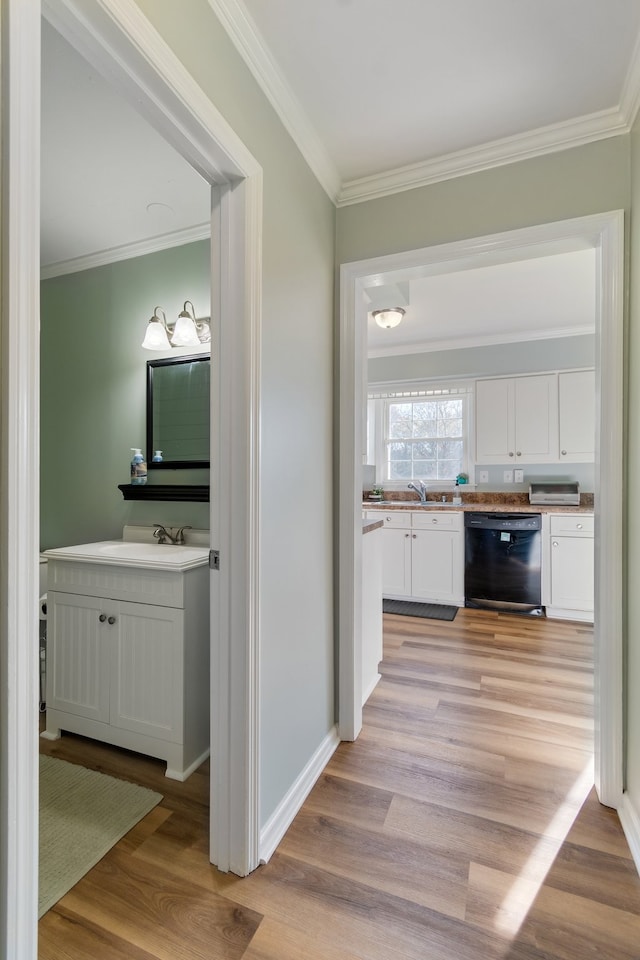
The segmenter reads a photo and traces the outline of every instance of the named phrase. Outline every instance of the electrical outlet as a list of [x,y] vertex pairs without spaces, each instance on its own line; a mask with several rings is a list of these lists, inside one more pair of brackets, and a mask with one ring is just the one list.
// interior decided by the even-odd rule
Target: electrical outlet
[[513,470],[505,470],[503,473],[503,483],[513,483],[514,476],[513,474]]
[[524,473],[523,469],[514,469],[514,483],[524,483]]
[[478,482],[481,483],[488,483],[489,481],[489,472],[486,470],[481,470],[480,472],[479,470],[479,475]]

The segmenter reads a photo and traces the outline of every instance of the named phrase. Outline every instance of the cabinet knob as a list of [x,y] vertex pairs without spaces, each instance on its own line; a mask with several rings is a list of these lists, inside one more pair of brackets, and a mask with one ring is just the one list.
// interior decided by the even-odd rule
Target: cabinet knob
[[405,538],[410,538],[410,534],[408,533],[406,533],[405,536]]
[[517,451],[517,456],[520,457],[521,455],[521,451]]
[[113,616],[109,616],[108,619],[108,624],[112,625],[115,624],[116,620],[117,619]]
[[558,542],[557,540],[552,542],[553,547],[558,547]]
[[561,455],[565,456],[567,453],[567,451],[566,450],[562,450],[561,453]]
[[436,518],[432,518],[432,522],[433,524],[437,524],[438,523],[438,519]]
[[106,614],[103,613],[99,615],[99,620],[102,624],[103,623],[107,620]]
[[576,525],[579,530],[583,528],[583,525],[580,523],[579,523]]
[[416,539],[417,535],[415,534],[413,534],[412,537],[414,539]]
[[514,455],[514,453],[513,452],[509,452],[509,457],[513,457]]

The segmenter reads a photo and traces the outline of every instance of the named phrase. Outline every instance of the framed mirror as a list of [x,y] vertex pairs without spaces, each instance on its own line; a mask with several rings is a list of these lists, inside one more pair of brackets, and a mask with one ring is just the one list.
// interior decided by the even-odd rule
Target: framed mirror
[[[210,357],[207,353],[189,356],[172,357],[147,361],[147,469],[201,468],[210,466]],[[153,459],[156,451],[162,451],[162,460],[158,462]]]

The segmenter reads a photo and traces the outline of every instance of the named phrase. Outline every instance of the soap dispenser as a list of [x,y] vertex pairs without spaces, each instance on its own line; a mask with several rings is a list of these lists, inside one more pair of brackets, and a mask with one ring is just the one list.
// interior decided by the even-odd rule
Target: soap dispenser
[[131,484],[138,485],[147,483],[147,466],[143,455],[140,448],[131,448],[133,455],[131,462]]
[[152,459],[152,462],[162,462],[163,459],[161,450],[156,450]]
[[461,505],[462,501],[458,479],[456,479],[455,484],[454,492],[452,501],[454,505]]

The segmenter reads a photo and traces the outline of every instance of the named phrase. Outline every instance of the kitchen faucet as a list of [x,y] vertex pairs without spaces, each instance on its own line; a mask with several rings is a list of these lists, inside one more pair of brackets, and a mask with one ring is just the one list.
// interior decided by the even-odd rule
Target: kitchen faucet
[[167,530],[162,524],[156,524],[153,534],[153,537],[157,539],[159,544],[163,544],[167,542],[167,540],[174,545],[184,545],[184,530],[192,527],[188,525],[177,528],[177,532],[173,533],[175,528],[171,527]]
[[[407,487],[417,492],[420,498],[421,502],[426,502],[427,496],[427,490],[426,486],[422,480],[418,480],[415,482],[410,482]],[[416,483],[419,485],[417,487]]]

